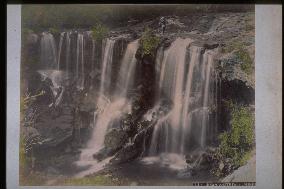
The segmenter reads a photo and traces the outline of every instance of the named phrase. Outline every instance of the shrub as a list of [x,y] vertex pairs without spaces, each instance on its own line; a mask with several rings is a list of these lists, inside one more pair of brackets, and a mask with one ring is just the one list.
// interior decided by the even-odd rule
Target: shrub
[[254,142],[254,128],[253,124],[254,124],[253,116],[248,107],[243,106],[239,106],[235,104],[230,100],[225,102],[226,107],[231,110],[231,129],[225,132],[221,133],[218,137],[220,144],[216,151],[210,154],[210,161],[211,167],[210,172],[214,175],[219,177],[228,175],[235,169],[245,164],[251,156],[251,152],[253,148]]
[[237,57],[241,60],[242,64],[241,63],[241,68],[245,73],[250,74],[252,73],[253,67],[252,68],[253,62],[249,54],[244,48],[241,48],[236,51],[236,53]]
[[60,35],[60,31],[58,29],[54,28],[49,28],[49,32],[53,35],[56,36]]
[[148,28],[146,28],[142,35],[141,39],[142,49],[143,50],[142,55],[150,55],[154,56],[153,51],[158,47],[160,40],[160,38],[154,35],[150,29]]
[[95,25],[92,29],[92,36],[94,40],[101,40],[106,37],[109,31],[109,29],[101,24],[99,23]]
[[234,52],[234,53],[241,62],[241,68],[245,73],[250,74],[252,73],[253,69],[253,61],[250,56],[248,52],[245,48],[245,45],[243,44],[239,41],[234,40],[229,44],[221,49],[221,52],[224,53],[229,53]]
[[244,106],[238,107],[237,105],[233,105],[232,111],[231,116],[232,114],[231,125],[231,130],[223,133],[219,135],[220,145],[220,149],[219,149],[222,156],[222,157],[226,158],[230,158],[232,161],[233,167],[237,167],[241,166],[246,162],[249,157],[248,153],[249,153],[252,148],[254,141],[254,133],[253,124],[254,122],[253,117],[250,111],[247,107],[242,107]]
[[224,53],[229,53],[235,50],[237,50],[241,48],[242,48],[243,45],[239,42],[241,41],[235,40],[232,41],[220,50]]

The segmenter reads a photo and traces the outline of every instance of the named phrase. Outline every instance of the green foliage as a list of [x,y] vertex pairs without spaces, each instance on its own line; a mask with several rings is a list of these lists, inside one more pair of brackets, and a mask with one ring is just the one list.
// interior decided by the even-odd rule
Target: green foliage
[[234,53],[241,62],[241,68],[245,73],[250,74],[252,73],[253,69],[253,61],[250,56],[248,52],[245,48],[245,45],[239,41],[235,40],[234,40],[221,49],[221,52],[224,53],[229,53],[234,52]]
[[82,186],[90,185],[88,186],[97,185],[104,185],[104,186],[108,185],[108,186],[112,185],[116,185],[116,183],[111,179],[113,178],[101,175],[96,176],[92,177],[74,178],[66,179],[64,183],[64,185],[73,185],[77,186],[84,185]]
[[103,26],[103,25],[99,23],[95,25],[92,29],[92,37],[96,40],[101,40],[106,37],[109,31],[109,29],[105,26]]
[[252,148],[254,141],[254,131],[253,126],[254,122],[253,117],[251,113],[247,107],[242,107],[244,106],[238,107],[237,105],[233,105],[232,113],[231,126],[231,130],[227,132],[222,133],[219,137],[220,143],[220,152],[222,156],[226,158],[230,158],[234,167],[238,167],[243,165],[247,160],[249,156],[248,154]]
[[154,35],[150,29],[148,28],[146,28],[142,35],[141,40],[142,48],[143,52],[142,55],[150,55],[154,56],[154,55],[153,51],[157,48],[160,42],[160,38]]
[[236,53],[237,57],[241,60],[242,64],[241,63],[241,68],[245,73],[250,74],[252,73],[253,69],[253,62],[248,52],[243,48],[241,48],[236,51]]
[[60,35],[60,33],[59,29],[55,28],[49,28],[49,32],[55,36]]
[[227,44],[225,44],[227,45],[220,50],[224,53],[230,53],[235,50],[237,50],[243,48],[243,44],[238,40],[234,40],[232,41]]
[[231,110],[231,128],[230,130],[220,134],[218,138],[220,143],[220,144],[216,151],[211,154],[211,158],[210,163],[212,165],[210,171],[213,175],[220,177],[226,176],[230,173],[235,169],[243,165],[248,161],[251,156],[252,151],[254,143],[254,120],[253,115],[250,111],[248,107],[237,105],[231,101],[227,101],[225,104],[226,107]]

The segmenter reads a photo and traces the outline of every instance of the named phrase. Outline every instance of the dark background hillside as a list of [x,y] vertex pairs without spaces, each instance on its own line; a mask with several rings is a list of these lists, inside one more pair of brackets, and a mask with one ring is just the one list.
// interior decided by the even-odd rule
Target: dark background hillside
[[67,5],[22,5],[22,23],[24,28],[28,28],[37,31],[41,31],[50,28],[62,29],[79,28],[91,28],[95,23],[100,22],[106,25],[110,28],[125,26],[126,22],[133,20],[138,20],[138,21],[150,19],[160,16],[174,15],[181,16],[186,15],[188,16],[193,13],[198,13],[200,12],[205,13],[228,12],[240,12],[253,11],[255,6],[251,5],[200,5],[75,5],[77,6],[65,4]]

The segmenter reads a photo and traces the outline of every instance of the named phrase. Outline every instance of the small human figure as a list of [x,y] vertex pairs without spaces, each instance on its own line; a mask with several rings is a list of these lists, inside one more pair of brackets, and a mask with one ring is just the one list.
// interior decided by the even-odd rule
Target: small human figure
[[166,27],[166,21],[164,17],[161,17],[159,23],[160,28],[161,26],[162,34],[164,34]]

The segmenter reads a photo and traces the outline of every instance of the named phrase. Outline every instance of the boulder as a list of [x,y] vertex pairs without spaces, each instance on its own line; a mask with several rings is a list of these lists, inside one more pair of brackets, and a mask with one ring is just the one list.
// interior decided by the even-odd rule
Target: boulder
[[196,176],[196,171],[190,167],[186,167],[188,168],[183,169],[179,171],[178,170],[177,178],[181,179],[185,179],[192,178],[195,174]]
[[27,36],[26,40],[28,41],[26,41],[28,45],[36,45],[39,39],[38,35],[34,33],[29,33]]
[[230,55],[227,57],[222,57],[218,63],[222,68],[220,69],[222,70],[221,75],[222,79],[229,81],[237,80],[240,81],[244,83],[246,87],[254,89],[255,87],[254,82],[255,84],[254,75],[255,74],[250,74],[250,75],[246,73],[240,68],[240,64],[242,64],[242,63],[238,58],[238,57],[234,55]]
[[104,143],[106,148],[108,148],[114,150],[120,149],[127,141],[127,133],[121,129],[114,128],[109,130],[105,137]]
[[113,155],[116,151],[112,150],[114,149],[103,147],[105,148],[103,148],[98,152],[94,154],[93,153],[93,158],[99,161],[101,161],[108,157]]
[[60,172],[56,169],[53,167],[49,167],[46,169],[46,173],[49,175],[60,175]]
[[139,153],[139,149],[137,149],[136,145],[135,145],[132,143],[127,143],[115,156],[114,158],[110,160],[110,163],[113,164],[118,164],[127,162],[132,160],[136,158],[137,156],[138,158]]
[[225,166],[223,162],[221,161],[219,164],[219,170],[222,171]]

